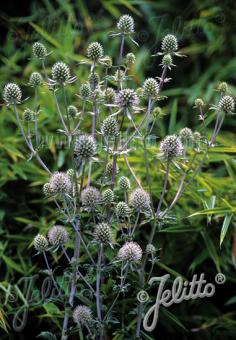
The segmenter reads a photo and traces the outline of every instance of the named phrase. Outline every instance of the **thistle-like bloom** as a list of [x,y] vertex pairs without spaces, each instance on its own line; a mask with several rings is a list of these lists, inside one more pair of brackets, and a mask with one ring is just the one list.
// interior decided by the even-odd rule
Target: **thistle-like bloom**
[[114,104],[115,102],[116,95],[114,89],[109,87],[105,90],[104,95],[104,100],[105,104]]
[[200,98],[196,98],[194,103],[196,108],[201,108],[205,105],[203,100]]
[[74,151],[75,154],[79,159],[88,161],[89,160],[95,155],[96,151],[96,143],[91,135],[82,135],[78,137],[75,142]]
[[171,54],[165,54],[162,59],[162,61],[161,65],[164,67],[169,67],[167,68],[171,69],[171,66],[176,66],[173,64],[173,60]]
[[101,223],[97,225],[96,226],[94,232],[94,238],[96,242],[101,244],[108,245],[112,243],[112,234],[111,227],[106,223]]
[[90,186],[82,191],[81,196],[81,201],[83,206],[87,209],[91,210],[95,210],[96,208],[99,204],[101,200],[100,194],[98,189],[94,187]]
[[91,43],[90,43],[87,50],[87,54],[88,58],[92,59],[93,61],[97,61],[99,59],[103,57],[103,48],[101,44],[97,42],[93,42]]
[[184,143],[190,143],[193,139],[193,134],[191,129],[186,127],[182,129],[181,129],[179,133],[180,138],[182,142],[182,143],[186,144]]
[[118,253],[118,258],[123,261],[127,261],[134,262],[141,260],[142,256],[142,250],[140,246],[135,242],[131,241],[132,242],[126,242],[120,249]]
[[32,51],[34,56],[37,58],[42,59],[46,59],[44,58],[48,55],[46,47],[41,43],[39,42],[35,42],[32,47]]
[[102,134],[106,137],[113,137],[117,136],[118,132],[118,129],[117,122],[114,118],[110,116],[111,117],[106,118],[103,122],[101,130],[102,130]]
[[169,54],[176,52],[178,49],[178,42],[176,36],[175,36],[171,34],[168,34],[163,38],[161,46],[162,51],[166,53],[171,53]]
[[146,253],[149,254],[154,255],[156,253],[156,249],[154,245],[152,244],[147,244],[146,249]]
[[52,193],[50,183],[45,183],[43,187],[43,192],[46,197],[48,197],[52,195]]
[[56,172],[51,176],[50,181],[50,185],[51,193],[54,194],[61,194],[65,193],[70,194],[72,189],[72,183],[69,177],[66,173],[62,172]]
[[106,206],[110,206],[114,201],[114,192],[110,189],[106,189],[102,194],[102,203]]
[[120,90],[116,97],[116,103],[119,107],[126,108],[132,108],[133,106],[137,106],[139,103],[139,99],[136,93],[133,89],[127,89]]
[[69,241],[69,236],[67,231],[64,226],[56,225],[49,230],[48,234],[48,238],[51,245],[55,246],[59,246],[63,245]]
[[196,131],[196,132],[193,133],[193,138],[194,142],[198,143],[201,139],[201,134],[200,133]]
[[154,98],[158,95],[159,90],[157,81],[153,78],[150,78],[146,79],[143,85],[144,93],[147,97]]
[[48,246],[49,246],[48,241],[45,236],[44,236],[40,234],[36,235],[38,236],[35,236],[33,243],[35,248],[38,252],[43,252],[47,250]]
[[228,84],[226,82],[222,82],[218,85],[217,90],[218,91],[225,94],[228,92]]
[[220,109],[221,109],[227,113],[233,113],[235,108],[235,103],[234,98],[228,95],[224,96],[223,96],[220,101],[219,104]]
[[74,322],[83,326],[84,325],[85,325],[92,320],[92,313],[91,309],[86,306],[82,305],[80,305],[76,307],[73,312],[73,318]]
[[130,67],[133,65],[134,65],[136,58],[134,54],[132,53],[128,53],[125,58],[125,62],[129,68]]
[[124,191],[128,191],[130,188],[130,182],[128,178],[124,176],[122,176],[121,178],[120,176],[119,182],[119,186],[120,190]]
[[3,98],[6,104],[9,105],[14,105],[19,104],[21,103],[22,93],[20,88],[17,84],[13,83],[9,83],[5,85],[3,92]]
[[52,70],[52,79],[53,79],[55,83],[59,84],[59,85],[68,83],[69,81],[70,83],[70,71],[68,66],[63,62],[57,62],[53,65]]
[[23,121],[28,122],[33,121],[34,117],[33,111],[27,108],[27,109],[24,110],[23,115]]
[[87,84],[82,84],[80,87],[80,94],[83,99],[87,99],[89,98],[91,94],[91,90],[89,85]]
[[43,81],[42,75],[38,72],[33,72],[30,77],[29,81],[29,85],[33,87],[37,87],[41,85]]
[[130,208],[128,206],[125,202],[119,202],[116,207],[116,214],[118,219],[124,219],[124,218],[129,216],[130,212]]
[[73,105],[69,105],[67,109],[68,114],[71,118],[75,118],[78,113],[78,112],[77,108]]
[[129,201],[130,206],[136,211],[139,212],[149,210],[150,206],[150,197],[148,193],[142,189],[140,188],[137,189],[131,193]]
[[170,160],[174,158],[179,157],[182,155],[183,151],[183,146],[181,141],[180,138],[175,135],[169,135],[171,136],[167,136],[161,143],[160,146],[160,150],[164,157],[168,160]]
[[98,87],[100,79],[99,75],[96,73],[91,73],[89,77],[89,83],[91,91],[93,91]]
[[133,18],[129,15],[122,15],[119,20],[117,24],[117,27],[120,32],[124,34],[129,34],[134,33],[134,22]]

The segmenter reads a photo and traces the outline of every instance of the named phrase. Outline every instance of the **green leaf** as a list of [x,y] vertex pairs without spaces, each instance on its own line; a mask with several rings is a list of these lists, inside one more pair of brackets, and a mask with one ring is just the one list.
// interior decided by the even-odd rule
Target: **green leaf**
[[221,231],[220,238],[220,248],[222,244],[228,229],[230,223],[233,215],[231,213],[230,215],[226,215],[224,219]]
[[217,270],[219,272],[221,272],[220,265],[219,257],[216,250],[215,246],[211,239],[206,232],[201,232],[201,234],[205,242],[208,252],[210,256],[214,262]]
[[48,340],[56,340],[56,337],[53,333],[46,331],[42,332],[36,337],[40,337]]
[[10,258],[5,255],[2,255],[2,258],[6,265],[12,268],[18,272],[22,274],[24,274],[24,272],[22,268],[15,262]]

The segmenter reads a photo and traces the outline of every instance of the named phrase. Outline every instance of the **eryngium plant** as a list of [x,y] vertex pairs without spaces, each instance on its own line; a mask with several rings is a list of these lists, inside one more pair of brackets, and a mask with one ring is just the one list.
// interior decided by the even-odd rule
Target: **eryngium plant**
[[[85,82],[81,84],[71,73],[72,68],[61,60],[54,63],[49,74],[45,71],[51,66],[50,54],[42,42],[34,42],[31,54],[38,64],[38,70],[32,73],[29,80],[29,90],[35,98],[34,107],[30,106],[18,84],[10,83],[6,84],[3,91],[3,101],[14,113],[23,138],[31,154],[30,159],[35,158],[49,177],[42,188],[47,204],[56,208],[58,221],[43,234],[36,235],[32,243],[38,256],[43,256],[47,271],[58,294],[58,306],[63,306],[62,311],[63,319],[60,338],[65,340],[78,329],[84,334],[84,338],[103,339],[109,333],[111,324],[119,329],[121,322],[119,299],[126,296],[134,298],[133,313],[125,312],[135,319],[131,322],[136,325],[135,330],[129,326],[123,333],[125,338],[141,337],[141,322],[145,307],[136,300],[136,295],[140,289],[147,289],[147,282],[151,275],[156,257],[157,247],[155,235],[170,221],[174,221],[174,207],[199,172],[209,150],[214,147],[217,136],[228,114],[234,114],[235,106],[234,98],[228,93],[228,86],[224,81],[218,88],[219,97],[216,104],[210,108],[216,112],[212,135],[207,138],[205,119],[207,107],[202,98],[196,98],[194,106],[198,113],[201,124],[201,132],[185,127],[171,135],[163,137],[156,147],[156,160],[161,164],[159,177],[163,178],[163,184],[160,188],[158,203],[153,199],[152,182],[149,173],[150,163],[154,160],[147,154],[148,140],[151,134],[158,134],[158,123],[161,111],[159,101],[163,99],[161,92],[164,85],[168,81],[167,74],[172,69],[174,60],[181,56],[177,37],[171,34],[164,36],[158,52],[153,56],[162,58],[156,62],[160,65],[161,74],[154,74],[135,88],[136,82],[132,81],[132,68],[135,63],[135,54],[127,51],[126,39],[137,44],[133,37],[135,27],[133,17],[124,14],[119,20],[111,37],[120,40],[119,54],[117,60],[107,56],[100,42],[91,42],[88,46],[86,54],[87,59],[79,66],[89,69],[89,75]],[[56,171],[56,164],[51,171],[42,158],[40,149],[38,120],[39,110],[38,99],[44,90],[42,86],[48,86],[57,111],[58,130],[67,140],[69,169]],[[142,184],[129,163],[129,155],[133,153],[131,142],[141,146],[139,157],[145,161],[146,181]],[[65,275],[70,280],[63,285],[57,273],[58,263],[53,269],[55,253],[59,255],[56,261],[61,261]],[[170,171],[175,172],[175,180],[180,183],[176,192],[168,185]],[[69,98],[67,92],[67,85],[74,86],[75,96]],[[148,260],[151,256],[151,269]],[[88,292],[83,296],[82,291]],[[91,129],[88,127],[91,120]]]

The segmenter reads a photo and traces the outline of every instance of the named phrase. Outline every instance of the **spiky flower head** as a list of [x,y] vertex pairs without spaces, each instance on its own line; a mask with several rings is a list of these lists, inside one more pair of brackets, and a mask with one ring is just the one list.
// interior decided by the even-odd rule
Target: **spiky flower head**
[[63,62],[57,62],[53,65],[52,70],[52,76],[53,80],[57,82],[58,84],[62,84],[67,82],[69,80],[70,76],[70,71],[68,65],[67,65]]
[[61,194],[65,193],[69,194],[71,192],[72,188],[72,183],[69,177],[66,173],[62,172],[56,172],[51,176],[50,181],[50,186],[52,194]]
[[105,67],[110,68],[112,67],[112,58],[109,56],[108,55],[104,56],[104,57],[100,59],[100,63],[102,63]]
[[218,85],[217,90],[218,91],[224,93],[224,94],[228,92],[228,84],[226,82],[222,82]]
[[125,80],[125,74],[123,70],[116,70],[116,71],[113,78],[114,78],[115,81],[119,83]]
[[92,94],[92,97],[94,101],[102,101],[104,98],[104,92],[100,89],[102,88],[99,87],[95,88]]
[[80,94],[83,99],[87,99],[89,98],[91,94],[91,90],[89,84],[85,83],[86,84],[82,84],[80,87]]
[[169,54],[165,54],[162,59],[162,63],[160,63],[164,66],[168,67],[168,68],[172,66],[173,66],[173,62],[171,54],[167,53]]
[[172,135],[168,136],[161,142],[160,147],[161,152],[166,159],[169,160],[173,158],[181,156],[183,152],[183,146],[181,141],[179,137],[175,135]]
[[134,54],[132,53],[128,53],[125,58],[125,61],[128,67],[131,67],[135,62],[136,58]]
[[101,130],[102,130],[102,134],[106,137],[113,137],[117,136],[118,132],[118,129],[117,122],[114,118],[110,116],[111,117],[106,118],[103,122]]
[[149,254],[154,255],[156,253],[156,249],[154,245],[152,244],[147,244],[146,249],[146,253]]
[[227,113],[232,113],[234,112],[235,104],[234,98],[228,95],[223,96],[220,100],[219,105],[220,109],[221,109]]
[[42,75],[38,72],[33,72],[30,77],[29,81],[29,85],[33,87],[37,87],[41,85],[43,81]]
[[39,42],[35,42],[32,47],[32,50],[33,54],[36,58],[43,59],[47,56],[47,50],[45,46],[41,43]]
[[150,197],[148,193],[142,189],[140,188],[137,189],[131,193],[129,201],[130,206],[136,211],[140,212],[141,211],[149,210],[150,206]]
[[88,160],[92,158],[96,152],[96,143],[93,137],[89,135],[82,135],[78,137],[75,142],[74,151],[75,155],[82,160]]
[[93,91],[98,87],[100,79],[99,75],[96,73],[91,73],[89,77],[89,81],[90,89]]
[[109,87],[105,90],[104,94],[104,98],[105,104],[114,104],[115,102],[116,95],[114,89]]
[[92,320],[92,313],[91,309],[86,306],[82,305],[80,305],[76,307],[73,312],[73,318],[74,322],[83,326],[84,325],[85,325]]
[[110,189],[106,189],[102,194],[102,201],[105,206],[110,206],[114,201],[114,192]]
[[90,186],[83,190],[81,194],[81,201],[83,206],[88,209],[93,210],[97,207],[101,200],[100,194],[98,189],[94,187]]
[[68,115],[73,118],[75,118],[78,113],[78,112],[77,108],[73,105],[69,105],[67,109]]
[[48,246],[49,246],[48,241],[45,236],[44,236],[40,234],[36,235],[38,236],[35,236],[33,243],[34,244],[34,248],[39,252],[43,252],[47,250]]
[[43,192],[46,197],[48,197],[52,195],[52,193],[50,183],[45,183],[43,187]]
[[130,241],[131,242],[127,242],[119,249],[118,254],[118,258],[123,261],[127,261],[134,262],[141,260],[142,256],[142,250],[141,248],[136,242]]
[[130,208],[128,206],[125,202],[119,202],[116,207],[116,214],[119,219],[123,219],[128,216],[129,216],[130,212]]
[[128,178],[124,176],[122,176],[121,178],[120,176],[119,182],[119,186],[120,190],[124,191],[128,191],[130,188],[130,182]]
[[205,105],[203,100],[200,98],[196,98],[194,103],[195,105],[195,107],[200,108],[201,108]]
[[22,93],[20,88],[17,84],[13,83],[9,83],[5,85],[3,92],[3,98],[6,104],[9,105],[14,105],[19,104],[21,103]]
[[33,120],[34,118],[34,116],[33,111],[28,108],[24,110],[23,115],[23,119],[25,122],[29,122]]
[[119,19],[118,24],[117,22],[117,27],[120,32],[124,34],[129,34],[134,32],[134,22],[133,18],[129,15],[122,15]]
[[126,108],[131,108],[138,105],[139,101],[138,97],[136,93],[133,89],[131,89],[125,88],[127,89],[120,90],[116,97],[116,103],[119,107]]
[[155,98],[157,95],[159,91],[158,85],[157,81],[153,78],[149,78],[147,79],[146,79],[143,85],[144,93],[147,97]]
[[167,34],[163,39],[162,41],[161,48],[163,52],[168,53],[173,53],[177,51],[178,49],[178,42],[176,36],[175,36],[171,34]]
[[180,138],[183,144],[184,143],[188,143],[192,141],[193,139],[193,134],[191,129],[186,127],[182,129],[181,129],[179,133]]
[[[108,162],[106,166],[105,174],[107,177],[112,175],[113,169],[113,162]],[[118,166],[116,163],[116,174],[119,170]]]
[[97,225],[96,226],[94,232],[94,237],[95,241],[101,244],[107,245],[112,243],[112,234],[111,227],[106,223],[101,223]]
[[87,49],[87,54],[88,58],[92,59],[93,61],[97,61],[99,59],[103,57],[103,48],[101,44],[97,42],[93,42],[91,43],[90,43]]
[[51,245],[55,246],[59,246],[63,245],[69,241],[69,236],[67,231],[65,228],[65,227],[59,225],[55,225],[49,230],[48,234],[48,238]]

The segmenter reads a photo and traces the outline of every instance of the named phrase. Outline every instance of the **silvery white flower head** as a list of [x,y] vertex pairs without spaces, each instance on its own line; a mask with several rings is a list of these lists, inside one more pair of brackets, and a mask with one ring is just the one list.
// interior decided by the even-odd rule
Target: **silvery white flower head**
[[51,193],[55,195],[58,194],[70,194],[72,189],[72,183],[68,175],[69,174],[67,174],[63,172],[56,172],[51,176],[50,181],[50,187]]
[[5,85],[3,92],[3,98],[7,106],[8,105],[16,105],[21,103],[22,96],[22,92],[20,88],[17,84],[13,83],[9,83]]
[[147,192],[140,188],[137,189],[131,193],[129,201],[130,206],[134,209],[134,211],[140,212],[144,211],[145,212],[150,209],[150,203],[151,203],[149,194]]
[[94,232],[94,240],[98,243],[106,245],[112,244],[112,233],[110,225],[106,223],[100,223],[96,225]]
[[91,211],[95,210],[100,203],[101,202],[101,198],[99,190],[97,188],[90,186],[83,190],[81,194],[81,201],[84,208],[90,211]]
[[135,242],[131,241],[130,242],[126,242],[120,249],[118,252],[118,259],[125,261],[133,262],[140,261],[142,257],[142,251],[141,247]]
[[92,320],[92,313],[91,309],[86,306],[82,305],[80,305],[76,307],[73,312],[73,318],[74,322],[83,326],[87,324]]
[[49,79],[49,85],[51,86],[60,85],[58,86],[65,85],[75,82],[76,78],[77,77],[71,77],[70,75],[70,71],[69,66],[65,64],[66,63],[59,61],[61,62],[56,62],[52,67],[52,79]]
[[116,103],[118,107],[123,108],[131,108],[137,106],[139,103],[139,99],[136,93],[133,89],[125,88],[127,89],[120,90],[117,95],[116,98]]
[[165,159],[169,160],[182,156],[183,152],[183,146],[181,141],[179,137],[175,135],[169,135],[171,136],[167,136],[161,143],[160,146],[160,150]]
[[63,245],[69,241],[69,235],[65,227],[59,225],[55,225],[49,230],[48,235],[48,237],[49,241],[52,246],[59,246]]

